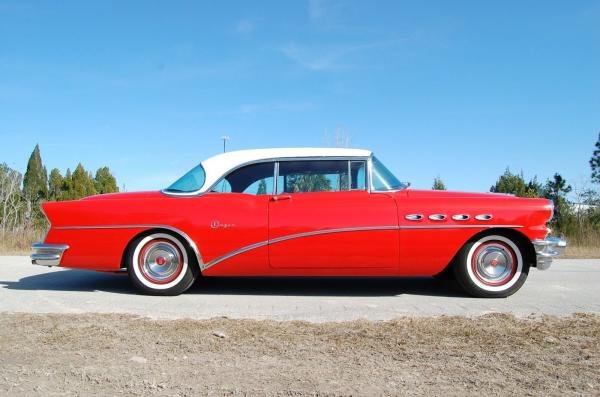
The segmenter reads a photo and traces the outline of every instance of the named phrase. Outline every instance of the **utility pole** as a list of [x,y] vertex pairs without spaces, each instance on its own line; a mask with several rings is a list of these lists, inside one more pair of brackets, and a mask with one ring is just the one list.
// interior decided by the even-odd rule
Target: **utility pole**
[[230,140],[230,137],[225,135],[223,137],[222,135],[220,139],[223,140],[223,151],[225,154],[226,150],[226,142]]

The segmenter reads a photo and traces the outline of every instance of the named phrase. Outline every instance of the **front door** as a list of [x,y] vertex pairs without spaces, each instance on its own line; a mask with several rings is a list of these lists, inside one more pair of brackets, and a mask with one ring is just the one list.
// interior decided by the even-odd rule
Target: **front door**
[[399,240],[397,210],[394,198],[384,193],[370,193],[366,190],[365,175],[366,161],[326,160],[280,161],[276,194],[271,197],[269,203],[269,263],[272,268],[309,269],[358,269],[362,268],[377,269],[397,269],[399,258]]

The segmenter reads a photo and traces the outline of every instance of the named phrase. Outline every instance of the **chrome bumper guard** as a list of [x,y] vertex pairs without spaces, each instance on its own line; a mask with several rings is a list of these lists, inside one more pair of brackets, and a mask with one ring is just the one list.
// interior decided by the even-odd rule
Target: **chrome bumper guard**
[[557,237],[549,237],[542,240],[541,239],[532,241],[534,246],[537,257],[537,270],[547,270],[550,266],[554,257],[558,256],[563,254],[567,245],[567,242],[561,238]]
[[31,246],[33,252],[30,257],[32,264],[44,266],[59,266],[62,257],[64,252],[70,247],[64,244],[50,244],[36,243]]

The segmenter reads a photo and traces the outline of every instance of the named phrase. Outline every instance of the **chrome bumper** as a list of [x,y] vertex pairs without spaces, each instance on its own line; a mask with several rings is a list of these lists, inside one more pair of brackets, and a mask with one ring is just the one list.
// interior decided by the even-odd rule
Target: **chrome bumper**
[[32,264],[44,266],[59,266],[63,254],[70,246],[63,244],[50,244],[36,243],[31,246],[33,252],[30,257]]
[[537,257],[537,270],[545,270],[549,268],[551,264],[554,257],[558,256],[563,254],[567,245],[566,241],[558,237],[548,237],[542,240],[541,239],[532,241]]

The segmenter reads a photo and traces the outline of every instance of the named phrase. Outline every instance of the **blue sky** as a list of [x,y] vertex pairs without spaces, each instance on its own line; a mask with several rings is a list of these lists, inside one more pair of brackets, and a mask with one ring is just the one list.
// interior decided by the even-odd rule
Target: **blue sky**
[[353,147],[372,149],[402,180],[412,181],[413,186],[429,188],[438,174],[452,190],[487,191],[506,167],[543,180],[560,171],[572,184],[583,185],[589,178],[589,159],[600,128],[600,1],[359,1],[327,0],[258,2],[144,1],[0,1],[0,160],[23,172],[31,149],[39,142],[46,167],[65,170],[81,161],[90,170],[107,164],[128,191],[161,188],[202,159],[222,151],[221,135],[230,135],[229,149],[332,145],[337,133],[350,138]]

